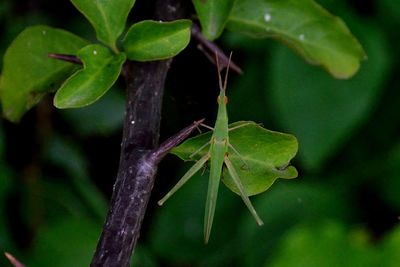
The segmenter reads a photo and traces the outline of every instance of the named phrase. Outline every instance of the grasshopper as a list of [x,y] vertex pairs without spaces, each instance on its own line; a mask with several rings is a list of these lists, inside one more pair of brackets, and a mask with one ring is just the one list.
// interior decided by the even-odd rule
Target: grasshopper
[[209,161],[210,171],[207,196],[206,200],[204,224],[204,235],[205,243],[208,243],[211,231],[216,206],[218,191],[221,179],[223,168],[226,167],[234,182],[239,191],[241,197],[247,207],[259,225],[264,224],[258,215],[253,206],[242,184],[239,176],[229,157],[229,149],[240,156],[238,152],[229,141],[229,131],[247,125],[246,123],[230,129],[228,127],[228,118],[226,106],[228,101],[226,94],[226,89],[228,76],[228,72],[231,60],[230,57],[223,83],[217,58],[217,62],[219,86],[220,90],[217,100],[218,106],[217,116],[214,128],[204,125],[203,126],[212,130],[213,132],[211,139],[191,155],[192,157],[202,150],[207,146],[209,146],[208,152],[190,168],[178,182],[158,203],[160,206],[179,189],[196,173]]

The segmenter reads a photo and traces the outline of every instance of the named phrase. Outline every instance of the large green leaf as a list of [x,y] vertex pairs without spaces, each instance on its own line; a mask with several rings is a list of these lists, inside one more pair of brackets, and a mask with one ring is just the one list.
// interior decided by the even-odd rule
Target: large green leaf
[[[296,138],[291,135],[267,130],[253,122],[240,121],[229,125],[230,128],[239,127],[229,132],[229,139],[231,144],[238,153],[230,148],[229,156],[239,175],[242,183],[248,195],[254,195],[266,191],[274,182],[277,178],[284,178],[288,179],[297,177],[297,170],[292,166],[288,166],[291,159],[295,156],[298,146]],[[203,149],[193,157],[189,157],[210,140],[212,132],[208,132],[189,139],[179,146],[173,149],[172,153],[178,156],[184,160],[197,160],[208,152],[208,147]],[[239,192],[228,172],[224,170],[223,180],[226,186],[231,190],[239,194]],[[245,126],[240,126],[243,124],[248,124]]]
[[398,264],[400,260],[400,225],[398,222],[385,237],[380,248],[380,266],[389,267],[396,267]]
[[395,227],[378,243],[372,244],[370,241],[370,234],[363,229],[357,228],[349,230],[340,223],[332,221],[326,221],[323,223],[316,223],[314,222],[298,226],[288,232],[275,252],[272,261],[267,261],[265,266],[281,267],[298,266],[316,267],[323,266],[341,267],[342,266],[358,266],[373,267],[377,266],[388,267],[394,267],[399,265],[400,236],[399,225]]
[[394,27],[396,27],[400,21],[400,2],[396,1],[388,0],[382,0],[377,2],[377,6],[379,11],[379,13],[384,15],[384,21],[385,23],[389,23],[398,22],[391,25]]
[[[321,186],[314,183],[306,183],[313,178],[302,176],[302,180],[289,183],[278,183],[272,187],[267,194],[263,194],[253,197],[252,200],[259,214],[264,219],[265,227],[259,227],[255,224],[253,219],[249,216],[244,217],[239,223],[238,229],[240,238],[237,242],[241,244],[238,266],[263,266],[264,263],[276,254],[276,249],[285,234],[294,226],[300,222],[310,222],[316,225],[319,221],[333,218],[338,219],[348,218],[350,215],[355,213],[354,209],[346,202],[346,198],[340,190],[334,190],[337,188],[332,188],[332,184],[327,185],[326,181],[321,182]],[[322,181],[324,177],[320,177]]]
[[32,253],[27,264],[29,266],[53,266],[64,267],[85,266],[89,266],[91,258],[101,231],[101,224],[94,223],[88,219],[83,217],[76,218],[72,217],[64,217],[63,220],[59,220],[59,222],[41,228],[35,239],[35,243],[33,245]]
[[125,95],[122,88],[115,88],[115,84],[110,91],[95,103],[84,108],[76,109],[71,109],[61,110],[60,113],[69,125],[73,125],[75,133],[86,138],[99,135],[104,137],[109,136],[118,132],[122,129],[124,120],[125,102]]
[[117,51],[116,44],[117,39],[125,29],[125,26],[128,15],[136,0],[112,0],[107,1],[91,0],[71,0],[77,9],[90,21],[96,32],[98,40],[111,47],[115,51]]
[[[78,193],[83,201],[79,202],[74,199],[75,201],[70,200],[71,204],[77,202],[78,205],[83,203],[86,204],[87,208],[91,213],[96,215],[100,222],[103,220],[107,210],[107,202],[103,195],[95,185],[91,179],[87,169],[87,160],[80,149],[76,144],[62,138],[55,136],[47,140],[47,148],[44,152],[44,160],[49,163],[50,163],[59,168],[63,178],[68,176],[68,181],[72,184],[74,193]],[[65,194],[56,190],[48,190],[51,192],[55,192],[56,195],[67,195],[67,189],[65,189]],[[64,199],[56,197],[54,198],[62,202],[66,197]]]
[[233,5],[236,0],[193,0],[193,3],[200,21],[202,28],[202,32],[205,37],[211,40],[216,39],[222,32],[225,26],[227,20],[232,9]]
[[[208,179],[207,175],[199,171],[172,197],[159,209],[151,222],[148,240],[152,249],[159,258],[169,262],[171,266],[229,266],[229,260],[232,256],[232,252],[238,244],[234,242],[228,242],[226,241],[234,239],[237,232],[237,224],[227,222],[226,218],[233,216],[237,217],[250,217],[245,211],[245,207],[235,195],[229,192],[227,188],[221,187],[213,226],[214,231],[213,236],[208,245],[204,247],[203,237],[204,203],[206,198]],[[177,175],[183,175],[187,168],[182,168]],[[166,176],[158,178],[172,178]],[[185,167],[191,166],[187,163]]]
[[54,105],[59,108],[73,108],[86,106],[91,104],[96,101],[110,89],[117,79],[121,71],[122,65],[125,61],[126,57],[124,53],[114,54],[107,48],[101,45],[93,44],[85,47],[78,52],[78,57],[81,58],[84,64],[84,68],[76,73],[67,80],[57,92],[54,99]]
[[130,60],[143,61],[149,61],[165,59],[175,56],[187,46],[190,40],[190,32],[191,20],[178,20],[171,22],[162,22],[147,20],[146,21],[142,21],[131,26],[123,41],[123,48]]
[[298,137],[302,149],[299,152],[300,159],[308,170],[316,170],[322,167],[350,138],[352,134],[370,115],[375,104],[379,99],[379,95],[386,77],[390,61],[387,47],[384,37],[375,26],[362,23],[353,26],[358,32],[369,56],[369,60],[365,62],[359,73],[349,80],[344,81],[334,79],[321,70],[307,64],[283,46],[275,50],[271,59],[271,77],[266,81],[267,85],[264,90],[269,93],[266,97],[274,111],[273,115],[280,125]]
[[78,50],[87,44],[86,41],[66,31],[45,26],[34,26],[26,29],[16,38],[7,50],[4,56],[3,71],[0,82],[0,95],[2,103],[4,115],[7,119],[15,122],[19,120],[24,113],[39,101],[44,94],[57,88],[59,84],[63,81],[76,70],[77,66],[66,62],[49,58],[47,53],[76,54]]
[[332,15],[312,0],[242,0],[237,2],[234,6],[228,21],[227,26],[230,30],[261,38],[272,37],[281,41],[293,48],[308,61],[313,64],[320,65],[325,68],[334,76],[338,78],[350,78],[359,68],[361,60],[365,59],[365,54],[361,46],[341,19]]
[[302,267],[313,267],[328,266],[332,267],[351,266],[363,266],[367,267],[384,266],[378,257],[378,254],[367,244],[367,233],[361,229],[350,231],[340,224],[335,222],[326,222],[321,224],[315,224],[301,225],[296,227],[287,233],[274,255],[274,260],[266,262],[264,266],[283,267],[295,266]]
[[400,143],[397,143],[390,149],[388,154],[384,156],[380,156],[382,163],[379,165],[383,167],[383,171],[380,167],[376,176],[379,175],[382,177],[385,177],[385,181],[383,182],[379,180],[375,181],[376,183],[375,188],[379,188],[380,196],[387,204],[392,207],[396,210],[400,210],[400,195],[398,190],[400,186],[399,172],[397,166],[400,166]]

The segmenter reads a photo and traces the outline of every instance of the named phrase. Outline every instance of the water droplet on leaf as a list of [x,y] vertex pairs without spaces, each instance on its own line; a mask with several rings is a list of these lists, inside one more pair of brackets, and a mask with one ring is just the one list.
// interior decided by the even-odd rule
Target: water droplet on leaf
[[270,22],[272,18],[271,14],[267,13],[265,13],[264,18],[264,19],[266,22]]

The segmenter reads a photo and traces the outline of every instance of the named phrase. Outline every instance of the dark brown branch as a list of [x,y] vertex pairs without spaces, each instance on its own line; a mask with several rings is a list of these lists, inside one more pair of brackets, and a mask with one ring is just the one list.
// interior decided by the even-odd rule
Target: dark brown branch
[[148,160],[148,155],[157,145],[158,141],[162,94],[165,77],[170,63],[170,60],[157,62],[141,63],[130,63],[125,66],[128,84],[128,98],[121,151],[120,165],[108,214],[91,266],[118,266],[125,267],[129,265],[131,254],[138,238],[141,225],[154,182],[157,166]]
[[[140,63],[136,62],[128,62],[124,67],[123,73],[127,83],[127,102],[119,168],[109,209],[102,233],[90,266],[95,267],[125,267],[129,266],[130,259],[140,233],[141,224],[143,220],[153,185],[158,163],[173,146],[179,142],[201,123],[201,121],[195,123],[164,143],[158,149],[159,129],[161,114],[161,106],[165,79],[172,59],[170,59],[161,61]],[[159,0],[157,6],[157,18],[166,21],[181,18],[181,4],[186,1],[172,0]]]
[[[119,170],[124,170],[121,174],[123,178],[121,184],[115,186],[115,190],[112,201],[113,205],[107,217],[107,221],[104,227],[102,236],[97,248],[96,253],[99,251],[99,255],[95,255],[93,260],[91,266],[128,266],[132,251],[140,234],[141,221],[142,222],[153,185],[158,163],[162,160],[173,147],[177,145],[190,135],[190,133],[198,127],[203,120],[199,120],[182,130],[177,134],[167,140],[157,148],[152,150],[140,149],[131,152],[126,159],[121,159],[121,163],[125,166]],[[120,180],[120,174],[117,179]],[[139,155],[138,159],[135,155]]]
[[49,52],[48,57],[56,59],[61,60],[72,63],[76,64],[83,65],[83,63],[79,58],[74,55],[60,54],[54,53],[50,53]]
[[[214,65],[218,65],[216,63],[215,57],[217,54],[219,63],[221,70],[227,67],[229,62],[229,58],[219,46],[212,42],[206,39],[202,34],[199,27],[195,24],[193,22],[191,33],[192,37],[199,43],[198,47],[205,55]],[[231,61],[230,64],[230,68],[235,72],[238,74],[242,74],[243,73],[241,69],[238,65]]]

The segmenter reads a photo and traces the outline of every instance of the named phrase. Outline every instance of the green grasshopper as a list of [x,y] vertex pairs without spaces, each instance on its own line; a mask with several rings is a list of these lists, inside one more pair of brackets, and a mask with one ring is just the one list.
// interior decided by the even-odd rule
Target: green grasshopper
[[186,173],[178,182],[158,203],[160,206],[179,189],[210,160],[210,171],[205,211],[204,228],[204,233],[205,243],[208,243],[210,235],[216,206],[218,191],[222,173],[224,166],[226,167],[240,193],[242,199],[259,225],[264,224],[258,215],[253,206],[229,157],[229,148],[240,156],[236,149],[229,143],[229,131],[248,124],[243,124],[231,129],[228,128],[228,119],[226,106],[227,104],[227,98],[225,94],[226,90],[229,66],[230,66],[230,58],[229,60],[223,84],[218,61],[218,56],[217,61],[219,84],[220,92],[217,99],[218,105],[218,109],[217,116],[214,128],[203,125],[213,131],[211,139],[199,149],[191,155],[192,157],[209,145],[209,151],[189,169]]

